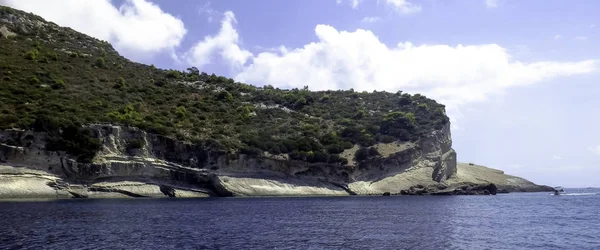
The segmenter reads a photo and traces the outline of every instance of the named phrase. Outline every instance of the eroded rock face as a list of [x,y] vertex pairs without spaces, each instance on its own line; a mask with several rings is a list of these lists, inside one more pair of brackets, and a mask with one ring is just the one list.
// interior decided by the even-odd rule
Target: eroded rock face
[[[25,167],[46,172],[74,185],[84,185],[70,191],[74,196],[87,197],[87,193],[94,194],[113,192],[128,196],[151,196],[155,194],[167,196],[177,196],[177,190],[201,190],[205,195],[224,196],[328,195],[339,195],[396,193],[418,183],[428,184],[442,182],[456,173],[456,154],[451,147],[451,138],[449,125],[428,135],[418,142],[399,146],[396,151],[390,152],[384,157],[370,160],[357,165],[346,166],[323,164],[312,164],[272,157],[259,157],[240,154],[234,155],[208,150],[204,147],[145,132],[136,128],[107,125],[91,125],[102,142],[102,148],[91,163],[79,163],[60,152],[45,151],[45,134],[28,131],[4,131],[0,133],[0,164]],[[133,181],[139,184],[120,185],[124,181]],[[20,146],[7,145],[8,140]],[[54,185],[55,189],[70,190]],[[105,183],[117,183],[115,187]]]
[[0,35],[4,38],[8,38],[16,36],[16,33],[15,33],[11,31],[5,26],[4,25],[0,27]]
[[437,183],[442,182],[455,175],[457,170],[456,153],[452,148],[452,142],[449,124],[442,129],[435,131],[424,137],[416,143],[407,143],[401,150],[386,157],[361,163],[353,176],[354,177],[349,185],[350,189],[359,194],[369,195],[374,194],[382,194],[386,192],[396,194],[403,190],[418,184],[427,185],[433,185]]
[[454,187],[450,187],[441,184],[427,187],[420,185],[413,186],[406,190],[402,190],[399,194],[406,195],[497,195],[498,189],[494,183],[479,184],[469,183]]

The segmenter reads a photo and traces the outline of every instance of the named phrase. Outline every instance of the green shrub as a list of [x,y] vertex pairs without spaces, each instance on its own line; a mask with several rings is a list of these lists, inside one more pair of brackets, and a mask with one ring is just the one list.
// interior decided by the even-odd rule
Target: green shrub
[[179,79],[181,78],[181,75],[179,71],[175,70],[168,70],[166,75],[168,78]]
[[223,91],[219,92],[218,97],[219,100],[230,101],[234,100],[233,99],[233,97],[231,93],[225,90],[226,91]]
[[361,162],[366,160],[380,155],[380,154],[376,148],[372,147],[368,148],[364,147],[361,147],[360,149],[355,152],[355,159],[357,162]]
[[343,145],[341,144],[332,144],[334,145],[329,145],[327,148],[327,152],[331,154],[337,154],[341,153],[345,150]]
[[145,143],[146,142],[142,139],[131,139],[127,142],[126,146],[126,150],[129,151],[137,149],[140,149],[144,147]]
[[95,66],[99,68],[103,68],[102,69],[106,68],[106,66],[105,59],[102,57],[98,57],[95,62],[94,65]]
[[186,117],[187,113],[187,111],[185,107],[184,106],[180,106],[176,108],[175,113],[179,119],[184,119]]
[[64,89],[66,85],[65,84],[64,80],[60,79],[55,79],[53,84],[50,86],[54,89]]
[[34,45],[35,49],[39,50],[37,51],[42,50],[42,45],[41,41],[37,40],[35,42],[34,40]]
[[38,77],[36,76],[31,76],[28,80],[30,84],[36,84],[34,85],[40,84],[40,81]]
[[163,79],[159,78],[159,79],[154,80],[154,85],[161,87],[165,86],[167,82],[165,81],[167,80]]
[[126,86],[126,82],[124,78],[122,77],[120,77],[117,81],[113,86],[113,87],[117,89],[121,89],[125,87]]
[[48,53],[48,58],[49,58],[53,61],[58,61],[58,56],[56,52],[54,51],[52,51]]
[[309,153],[306,160],[311,163],[326,162],[328,162],[329,156],[329,155],[325,153],[320,151],[316,151],[316,152]]
[[34,48],[35,49],[32,49],[27,52],[26,51],[25,58],[29,60],[34,60],[38,57],[39,53],[38,49]]
[[91,161],[100,148],[100,141],[91,129],[81,127],[71,121],[63,120],[55,117],[51,118],[47,116],[41,116],[34,120],[33,126],[34,130],[48,133],[46,146],[46,150],[53,151],[64,151],[76,158],[80,162],[91,162]]
[[243,147],[242,149],[241,147],[240,153],[244,154],[253,155],[262,155],[263,153],[263,151],[261,149],[253,147]]
[[306,152],[296,151],[292,151],[289,155],[290,159],[295,160],[301,161],[305,161],[308,155]]
[[357,162],[361,162],[367,160],[369,157],[369,150],[367,148],[361,147],[360,149],[355,152],[355,159]]
[[348,160],[345,158],[343,158],[338,155],[334,154],[331,154],[328,156],[327,163],[332,164],[338,164],[344,165],[348,163]]

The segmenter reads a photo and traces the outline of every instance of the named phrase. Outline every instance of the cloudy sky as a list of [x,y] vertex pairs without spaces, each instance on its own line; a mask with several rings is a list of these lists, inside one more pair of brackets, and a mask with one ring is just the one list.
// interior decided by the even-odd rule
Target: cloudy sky
[[283,88],[308,86],[314,90],[330,89],[381,90],[420,93],[446,104],[452,123],[453,141],[459,160],[497,168],[542,184],[576,187],[600,186],[600,134],[598,130],[600,99],[600,26],[600,1],[588,0],[571,1],[559,0],[256,0],[177,0],[0,0],[1,4],[32,12],[61,25],[70,27],[97,38],[110,41],[119,52],[133,60],[168,68],[184,69],[193,65],[205,72],[228,76],[240,81],[259,86],[269,84]]

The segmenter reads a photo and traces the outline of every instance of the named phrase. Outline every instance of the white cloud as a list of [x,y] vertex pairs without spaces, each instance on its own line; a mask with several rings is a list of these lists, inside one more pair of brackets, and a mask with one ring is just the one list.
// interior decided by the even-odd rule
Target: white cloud
[[126,55],[131,56],[158,52],[165,50],[172,50],[179,45],[187,32],[181,20],[165,12],[157,5],[145,0],[127,0],[119,7],[113,6],[110,0],[83,1],[79,0],[45,0],[41,1],[27,0],[0,0],[0,4],[35,13],[62,26],[67,26],[94,37],[111,42],[116,48]]
[[600,145],[596,145],[598,146],[588,147],[588,151],[589,150],[594,153],[600,155]]
[[498,4],[498,0],[485,0],[485,4],[487,8],[497,8]]
[[422,10],[421,6],[411,3],[405,0],[386,0],[387,4],[394,7],[398,12],[406,14],[414,13],[419,12]]
[[[364,0],[347,0],[350,5],[353,9],[357,9],[359,4]],[[344,0],[336,0],[337,5],[338,4],[342,4]]]
[[472,102],[486,101],[489,96],[503,92],[508,88],[534,84],[557,77],[589,73],[597,69],[596,61],[592,60],[573,62],[542,61],[528,63],[514,60],[504,47],[494,44],[470,45],[414,45],[409,42],[401,42],[394,46],[389,47],[382,43],[372,32],[360,29],[353,32],[339,31],[329,25],[316,25],[315,32],[319,40],[294,49],[289,49],[285,52],[263,52],[253,57],[249,64],[244,66],[235,79],[239,81],[260,85],[265,84],[286,88],[300,88],[307,85],[313,90],[342,89],[354,88],[359,91],[383,90],[393,92],[400,90],[413,93],[419,92],[435,99],[447,106],[451,115],[461,115],[456,108]]
[[201,41],[195,44],[184,56],[184,58],[188,63],[200,68],[212,62],[213,56],[218,53],[226,61],[236,68],[246,63],[246,61],[253,55],[249,51],[241,49],[239,45],[239,35],[237,31],[233,26],[237,21],[232,11],[228,11],[224,13],[221,24],[221,28],[217,35],[213,36],[207,36]]
[[563,157],[556,155],[555,155],[551,157],[555,160],[562,160],[563,158]]
[[[402,14],[409,14],[413,13],[420,12],[422,9],[420,5],[417,5],[407,1],[407,0],[377,0],[378,5],[381,1],[382,1],[390,7]],[[358,7],[364,0],[347,0],[353,9],[357,9]],[[344,0],[336,0],[337,5],[338,4],[342,4]]]
[[575,40],[584,41],[588,39],[586,36],[585,36],[577,36],[574,38]]
[[554,36],[554,39],[557,40],[562,38],[562,36],[558,34]]
[[371,31],[359,29],[352,32],[337,30],[329,25],[316,25],[315,32],[318,40],[297,48],[288,48],[283,45],[272,49],[264,49],[255,55],[239,46],[239,33],[234,27],[236,20],[232,12],[226,12],[219,32],[213,36],[207,36],[183,56],[187,62],[199,68],[208,64],[215,55],[220,55],[222,59],[235,67],[235,80],[256,85],[271,85],[283,88],[301,88],[307,84],[312,90],[346,89],[353,88],[358,91],[383,90],[393,92],[400,90],[411,93],[421,93],[446,105],[452,122],[463,113],[458,109],[469,103],[485,101],[491,96],[504,93],[509,88],[534,84],[558,77],[594,72],[598,66],[595,60],[568,62],[549,61],[523,62],[514,59],[508,50],[496,44],[464,45],[415,45],[409,42],[401,42],[393,46],[384,45]]
[[364,17],[361,21],[361,22],[366,23],[373,23],[381,21],[381,18],[379,17]]
[[589,28],[595,28],[596,26],[596,24],[591,24],[590,23]]
[[222,14],[211,7],[211,2],[207,1],[204,5],[199,8],[198,12],[201,16],[202,15],[206,16],[208,22],[211,23],[215,20],[214,19],[218,17],[218,16]]

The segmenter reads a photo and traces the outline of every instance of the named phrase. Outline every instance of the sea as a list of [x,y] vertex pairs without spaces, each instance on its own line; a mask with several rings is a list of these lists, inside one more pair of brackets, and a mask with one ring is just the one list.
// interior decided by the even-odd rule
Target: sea
[[429,196],[309,197],[158,199],[103,199],[25,200],[0,201],[0,249],[298,249],[546,249],[600,249],[600,189],[583,189],[566,189],[564,195],[554,196],[548,192],[499,194],[494,196]]

